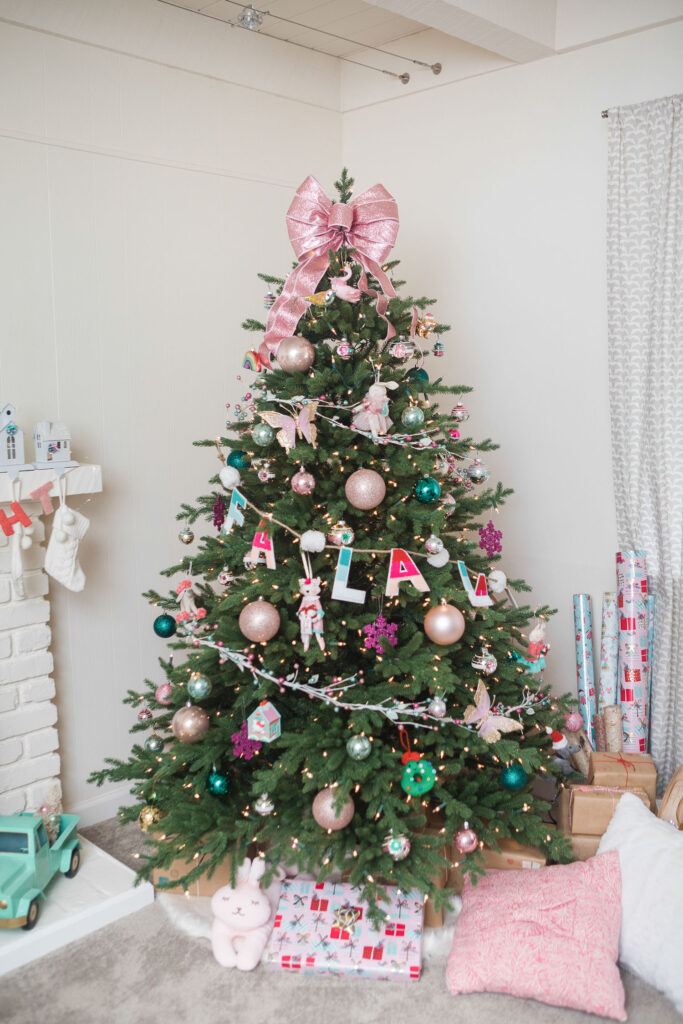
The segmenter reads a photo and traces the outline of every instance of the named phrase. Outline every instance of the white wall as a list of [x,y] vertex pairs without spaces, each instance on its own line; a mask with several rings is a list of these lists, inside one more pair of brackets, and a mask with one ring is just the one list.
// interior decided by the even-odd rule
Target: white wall
[[[607,378],[605,271],[606,122],[600,118],[600,109],[683,91],[683,25],[679,23],[599,45],[346,113],[344,117],[344,158],[362,188],[380,179],[398,199],[401,224],[396,251],[412,293],[438,297],[437,316],[452,325],[443,360],[431,366],[452,382],[471,384],[477,391],[465,401],[472,414],[469,425],[475,438],[491,437],[502,444],[501,451],[488,460],[496,475],[517,491],[497,520],[504,533],[502,563],[510,576],[523,576],[534,585],[533,600],[560,609],[550,629],[552,648],[548,678],[557,692],[575,688],[571,594],[584,590],[598,599],[593,613],[599,620],[601,592],[614,587],[614,555],[617,543],[611,473]],[[342,93],[357,101],[356,82]]]
[[127,688],[138,686],[145,676],[161,679],[156,659],[167,649],[152,633],[153,612],[138,595],[147,588],[168,586],[157,573],[187,552],[177,540],[177,506],[202,492],[217,463],[211,453],[191,448],[193,439],[216,436],[224,427],[226,401],[238,400],[250,375],[240,367],[250,340],[239,328],[245,315],[263,316],[263,287],[255,273],[287,270],[292,258],[283,218],[293,191],[309,171],[331,183],[341,167],[338,61],[313,55],[301,64],[298,51],[148,0],[63,0],[49,4],[0,0],[0,402],[13,401],[28,435],[36,419],[63,419],[72,428],[75,457],[103,465],[104,494],[74,502],[92,521],[81,555],[88,582],[81,595],[52,586],[54,646],[64,788],[67,804],[96,820],[114,812],[120,792],[106,800],[84,780],[106,755],[127,756],[132,712],[120,704]]

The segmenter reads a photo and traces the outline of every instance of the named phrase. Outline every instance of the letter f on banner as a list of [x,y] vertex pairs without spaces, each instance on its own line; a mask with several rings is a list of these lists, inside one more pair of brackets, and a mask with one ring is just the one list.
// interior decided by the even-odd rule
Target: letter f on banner
[[385,596],[396,596],[399,591],[400,582],[409,581],[419,592],[428,592],[430,588],[411,556],[402,548],[391,548],[390,561]]

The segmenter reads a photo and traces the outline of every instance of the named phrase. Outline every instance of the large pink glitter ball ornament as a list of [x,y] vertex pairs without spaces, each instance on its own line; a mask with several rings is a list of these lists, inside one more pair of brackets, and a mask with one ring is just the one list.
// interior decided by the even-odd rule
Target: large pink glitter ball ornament
[[305,372],[314,364],[315,350],[312,344],[302,337],[287,337],[280,342],[275,357],[280,368],[288,373]]
[[240,630],[247,639],[255,643],[266,642],[271,639],[278,631],[280,627],[280,616],[276,608],[262,598],[246,605],[242,610],[239,616],[238,623]]
[[459,852],[465,855],[474,852],[478,845],[479,840],[475,831],[469,828],[468,822],[465,822],[463,828],[457,831],[454,836],[454,845]]
[[386,493],[386,486],[382,477],[377,472],[367,469],[359,469],[350,475],[345,484],[345,493],[348,500],[353,507],[362,510],[370,510],[382,503]]
[[456,607],[444,602],[429,609],[424,620],[424,630],[429,639],[435,643],[443,646],[455,643],[462,637],[465,629],[465,620],[461,611]]
[[316,483],[315,477],[302,466],[297,473],[292,476],[291,481],[292,490],[297,494],[302,495],[308,495],[314,490]]
[[171,684],[167,682],[158,685],[155,691],[155,697],[158,703],[163,705],[167,705],[171,703],[173,688]]
[[583,720],[581,714],[578,712],[571,712],[565,716],[565,727],[568,732],[577,732],[583,728]]
[[203,709],[188,702],[184,707],[179,708],[174,715],[171,724],[171,729],[174,735],[180,742],[189,743],[197,743],[203,736],[209,726],[209,716]]
[[314,819],[320,827],[332,831],[341,830],[349,824],[355,815],[355,806],[350,796],[343,802],[338,813],[334,805],[338,795],[334,788],[326,788],[318,793],[313,801],[312,810]]

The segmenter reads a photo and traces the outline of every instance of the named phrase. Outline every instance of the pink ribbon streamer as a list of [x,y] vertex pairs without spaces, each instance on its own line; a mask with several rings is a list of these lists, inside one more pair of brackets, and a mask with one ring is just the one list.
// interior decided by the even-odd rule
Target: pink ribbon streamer
[[[383,185],[375,185],[359,195],[348,204],[332,202],[316,179],[309,175],[298,189],[287,213],[286,220],[290,240],[299,264],[288,277],[281,294],[269,311],[265,336],[259,350],[260,357],[268,366],[282,339],[293,335],[299,321],[309,304],[305,296],[313,293],[329,266],[329,251],[337,251],[344,246],[355,250],[354,258],[363,269],[358,285],[361,290],[377,298],[377,312],[387,323],[386,341],[396,333],[386,316],[388,298],[394,298],[396,294],[388,277],[380,265],[387,257],[396,241],[399,224],[397,203]],[[372,274],[380,284],[382,294],[368,288],[367,273]]]

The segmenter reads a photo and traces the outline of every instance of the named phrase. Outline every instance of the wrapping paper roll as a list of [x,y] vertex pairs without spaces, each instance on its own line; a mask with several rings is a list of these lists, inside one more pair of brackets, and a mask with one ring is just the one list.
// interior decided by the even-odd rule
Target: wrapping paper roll
[[648,671],[647,694],[648,724],[648,750],[649,748],[649,725],[651,722],[651,698],[653,679],[654,653],[655,610],[655,599],[654,595],[648,594],[647,598],[648,612]]
[[599,689],[599,709],[602,713],[607,706],[614,705],[617,699],[618,649],[619,645],[618,628],[619,624],[617,610],[617,594],[613,592],[607,592],[603,594],[600,674]]
[[605,724],[606,748],[607,752],[621,752],[622,748],[622,724],[621,709],[620,705],[612,705],[605,708],[603,715]]
[[596,706],[593,659],[592,624],[590,594],[575,594],[573,598],[576,653],[577,689],[580,710],[584,723],[584,730],[589,740],[593,745],[593,728],[592,719],[597,710]]
[[604,714],[602,713],[596,713],[593,717],[594,745],[596,751],[607,751],[606,740],[606,728]]
[[633,753],[646,751],[649,725],[648,692],[648,651],[649,617],[645,555],[644,551],[625,551],[617,553],[617,602],[619,618],[618,697],[622,712],[623,751]]

